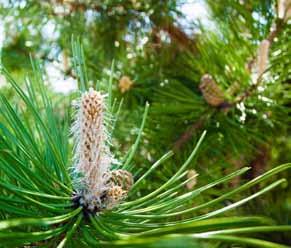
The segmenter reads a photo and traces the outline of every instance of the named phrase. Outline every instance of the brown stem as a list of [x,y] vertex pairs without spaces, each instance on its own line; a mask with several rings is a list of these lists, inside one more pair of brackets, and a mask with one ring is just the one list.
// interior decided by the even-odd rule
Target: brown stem
[[264,146],[259,147],[257,151],[256,157],[251,161],[250,165],[252,169],[251,170],[247,175],[248,179],[252,179],[260,175],[264,172],[265,168],[267,165],[268,161],[270,158],[270,152],[268,146],[264,145]]
[[195,131],[199,130],[200,129],[204,126],[205,122],[205,119],[203,115],[198,121],[194,123],[189,127],[188,128],[179,138],[174,144],[173,146],[173,150],[176,151],[180,150],[183,145],[189,141],[192,137]]
[[151,18],[151,20],[155,25],[154,31],[156,32],[163,31],[167,33],[171,39],[173,41],[178,44],[180,48],[189,50],[193,52],[197,51],[195,44],[195,39],[191,38],[184,32],[182,28],[174,24],[172,20],[166,18],[162,20],[158,20],[154,18]]

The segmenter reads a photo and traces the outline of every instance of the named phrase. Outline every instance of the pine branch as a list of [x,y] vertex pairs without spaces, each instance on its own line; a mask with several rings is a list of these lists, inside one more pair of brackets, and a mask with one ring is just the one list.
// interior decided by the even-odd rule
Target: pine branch
[[173,21],[168,18],[158,20],[152,16],[150,17],[151,21],[155,24],[155,28],[153,30],[155,33],[154,37],[158,36],[157,35],[157,32],[162,31],[166,32],[172,40],[173,41],[178,44],[181,48],[192,52],[196,52],[197,50],[195,43],[195,39],[190,38],[183,30],[182,27],[175,25]]
[[173,146],[173,150],[176,151],[180,150],[183,146],[185,144],[192,138],[193,134],[204,127],[206,119],[205,116],[202,116],[199,120],[191,125],[178,139],[174,144]]
[[[222,111],[227,112],[231,108],[235,107],[239,103],[244,101],[253,94],[261,83],[263,79],[263,73],[260,73],[255,83],[253,84],[234,100],[234,102],[229,102],[225,99],[223,99],[222,91],[218,88],[216,89],[218,86],[214,80],[210,75],[206,74],[202,76],[201,81],[200,88],[207,103],[212,106],[215,107],[216,111]],[[195,132],[205,126],[204,122],[207,121],[203,115],[198,121],[194,123],[189,127],[187,129],[178,139],[175,143],[173,147],[174,150],[180,150],[182,146],[190,140]],[[271,46],[275,39],[283,29],[284,25],[284,21],[278,18],[277,17],[275,27],[269,34],[265,40],[269,41]],[[252,58],[248,64],[249,72],[253,70],[256,65],[256,58]],[[213,104],[210,100],[214,97],[218,98],[217,104]],[[209,89],[211,94],[209,96]],[[207,79],[207,85],[205,80]]]
[[[246,89],[244,93],[237,97],[233,103],[230,105],[234,106],[239,103],[244,101],[247,98],[253,94],[261,83],[263,74],[260,74],[257,79],[255,83],[251,85],[248,89]],[[265,40],[269,41],[270,45],[269,46],[271,47],[273,43],[275,38],[279,35],[280,32],[282,32],[284,25],[284,21],[281,19],[277,18],[276,21],[275,27],[274,29],[270,31],[269,35],[267,36]],[[256,64],[254,59],[252,59],[248,64],[249,71],[251,72]]]
[[268,146],[264,145],[259,148],[258,149],[256,156],[251,162],[250,165],[252,169],[248,174],[248,179],[252,179],[258,176],[263,173],[265,169],[270,158],[270,151]]

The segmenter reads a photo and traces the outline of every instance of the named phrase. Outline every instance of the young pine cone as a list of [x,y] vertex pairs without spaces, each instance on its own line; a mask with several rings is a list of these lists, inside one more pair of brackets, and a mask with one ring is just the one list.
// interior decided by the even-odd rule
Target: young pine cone
[[129,191],[133,184],[133,178],[131,173],[125,170],[118,169],[120,170],[116,170],[110,171],[110,180],[109,184],[111,185],[120,186],[123,190],[128,191]]
[[210,105],[214,107],[218,107],[224,104],[225,103],[225,99],[223,91],[221,89],[213,79],[211,75],[207,74],[206,74],[202,76],[201,81],[199,87],[201,91],[206,102]]
[[114,170],[109,172],[108,176],[109,180],[107,184],[109,185],[109,188],[107,192],[107,204],[106,204],[109,209],[113,207],[123,200],[127,197],[128,193],[131,188],[133,184],[133,177],[131,173],[125,170],[124,170],[118,169],[120,170]]

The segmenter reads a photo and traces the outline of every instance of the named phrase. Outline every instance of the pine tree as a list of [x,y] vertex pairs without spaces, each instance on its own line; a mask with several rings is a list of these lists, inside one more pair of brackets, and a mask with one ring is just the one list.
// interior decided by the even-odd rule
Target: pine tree
[[[210,247],[223,244],[260,247],[277,247],[281,244],[290,245],[290,187],[283,187],[290,176],[290,105],[290,0],[248,1],[235,0],[201,1],[210,16],[207,23],[192,22],[188,31],[183,25],[187,20],[179,10],[184,1],[175,0],[159,1],[137,0],[119,1],[111,0],[101,3],[89,0],[64,1],[54,0],[40,1],[27,0],[23,1],[2,1],[0,11],[6,33],[1,54],[1,73],[0,126],[0,192],[0,242],[6,247],[17,247],[23,245],[57,247],[137,247]],[[66,94],[56,93],[50,84],[56,81],[48,68],[52,68],[68,81],[77,81],[78,87]]]

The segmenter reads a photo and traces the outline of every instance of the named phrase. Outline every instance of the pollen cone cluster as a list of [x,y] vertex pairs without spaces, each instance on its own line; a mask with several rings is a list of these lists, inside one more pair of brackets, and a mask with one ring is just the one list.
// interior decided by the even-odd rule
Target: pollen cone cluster
[[111,208],[117,205],[122,200],[126,198],[127,194],[133,183],[132,175],[128,172],[123,170],[119,170],[111,171],[110,169],[115,160],[109,149],[109,136],[106,128],[105,121],[106,106],[105,105],[105,96],[91,88],[88,91],[83,93],[80,100],[76,103],[78,110],[74,125],[72,128],[72,132],[75,138],[76,143],[73,170],[73,179],[75,186],[76,195],[78,199],[78,204],[83,206],[92,211],[99,211]]

